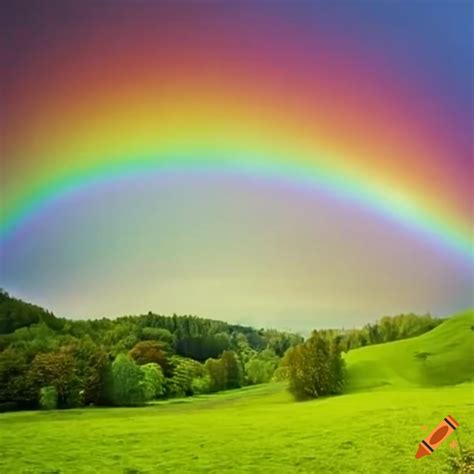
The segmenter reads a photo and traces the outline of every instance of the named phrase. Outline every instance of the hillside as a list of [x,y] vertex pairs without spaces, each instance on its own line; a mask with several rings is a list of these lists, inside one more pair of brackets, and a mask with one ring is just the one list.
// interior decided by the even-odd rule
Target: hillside
[[360,348],[349,352],[345,356],[348,372],[348,391],[374,388],[386,385],[400,386],[417,386],[424,387],[456,384],[469,381],[474,379],[474,310],[471,309],[450,318],[434,329],[420,336],[414,338]]
[[[13,412],[0,415],[0,436],[3,452],[0,461],[0,472],[99,472],[103,473],[132,472],[228,473],[239,472],[265,473],[269,472],[336,473],[406,472],[420,474],[453,472],[453,459],[459,459],[459,450],[446,443],[432,455],[419,460],[414,455],[420,441],[426,434],[424,426],[433,428],[448,412],[460,422],[461,427],[452,438],[466,449],[474,445],[472,383],[461,383],[473,378],[472,363],[474,312],[470,311],[453,317],[431,331],[419,337],[352,350],[346,356],[349,375],[349,393],[296,404],[284,384],[265,384],[212,394],[155,401],[142,408],[85,408],[62,410]],[[369,390],[377,387],[385,387],[381,390]]]

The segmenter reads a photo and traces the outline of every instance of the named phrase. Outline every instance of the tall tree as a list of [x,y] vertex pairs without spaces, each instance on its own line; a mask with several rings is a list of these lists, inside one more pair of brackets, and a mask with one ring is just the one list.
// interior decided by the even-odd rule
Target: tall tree
[[142,384],[144,377],[144,373],[136,363],[130,357],[125,354],[119,354],[112,364],[111,369],[109,383],[109,388],[110,400],[115,405],[120,406],[141,405],[146,399],[146,394]]
[[243,379],[243,375],[242,366],[240,361],[234,351],[223,351],[221,358],[221,363],[223,364],[225,376],[225,387],[230,389],[234,388],[238,388],[242,386]]
[[168,360],[167,354],[163,343],[153,340],[146,340],[138,342],[130,351],[129,354],[137,364],[142,365],[150,363],[154,363],[159,364],[165,374],[170,375],[172,370],[170,363]]
[[78,406],[82,404],[82,390],[81,381],[77,374],[75,360],[71,352],[63,347],[61,350],[49,353],[37,354],[31,365],[29,375],[33,383],[36,387],[37,396],[39,397],[40,389],[46,386],[50,386],[55,388],[57,392],[57,399],[58,407],[65,408]]
[[340,351],[337,345],[331,351],[329,340],[317,331],[313,331],[311,337],[306,341],[289,350],[287,358],[288,363],[289,387],[296,399],[301,400],[323,396],[340,392],[340,387],[343,382],[342,361]]

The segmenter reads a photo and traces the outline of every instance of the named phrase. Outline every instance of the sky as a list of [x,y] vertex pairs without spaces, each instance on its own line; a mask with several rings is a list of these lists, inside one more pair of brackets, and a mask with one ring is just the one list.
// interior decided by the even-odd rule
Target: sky
[[473,306],[473,87],[472,3],[466,1],[386,2],[361,1],[269,2],[27,1],[3,2],[0,10],[2,91],[0,158],[0,286],[19,298],[45,306],[59,316],[75,318],[113,317],[128,314],[189,314],[256,326],[306,331],[316,327],[356,327],[385,315],[413,312],[442,316]]

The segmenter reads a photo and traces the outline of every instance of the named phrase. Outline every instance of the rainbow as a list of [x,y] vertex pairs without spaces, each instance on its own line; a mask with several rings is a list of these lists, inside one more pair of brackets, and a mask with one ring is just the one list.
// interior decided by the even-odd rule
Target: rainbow
[[347,42],[324,29],[315,31],[283,21],[279,16],[267,17],[262,28],[259,15],[232,17],[232,11],[208,15],[203,25],[192,21],[193,8],[177,19],[171,6],[160,6],[163,19],[156,28],[156,18],[144,8],[131,18],[122,11],[105,17],[107,28],[99,27],[99,20],[93,15],[83,17],[79,32],[60,30],[69,39],[62,45],[54,44],[54,31],[33,49],[31,58],[7,85],[8,124],[2,161],[0,239],[14,239],[15,233],[56,201],[87,186],[139,173],[198,170],[289,181],[297,186],[316,187],[363,206],[392,221],[467,256],[472,257],[472,229],[470,169],[470,140],[458,138],[456,121],[447,125],[440,115],[446,105],[432,100],[433,93],[426,89],[422,72],[414,71],[410,81],[393,80],[393,70],[383,57],[356,42]]

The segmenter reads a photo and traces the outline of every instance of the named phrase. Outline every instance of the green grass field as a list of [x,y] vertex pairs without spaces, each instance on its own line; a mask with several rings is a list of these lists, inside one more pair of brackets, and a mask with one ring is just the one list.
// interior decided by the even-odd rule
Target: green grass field
[[349,371],[348,389],[351,391],[384,386],[409,387],[432,387],[457,384],[474,380],[474,311],[467,311],[448,320],[431,331],[419,337],[357,349],[348,353],[346,359]]
[[[142,408],[104,409],[100,408],[47,412],[21,412],[0,415],[0,472],[155,472],[166,473],[209,472],[293,473],[388,472],[441,473],[450,472],[448,457],[454,450],[447,441],[432,455],[418,460],[414,457],[419,441],[449,413],[461,424],[457,434],[463,447],[474,446],[474,402],[473,363],[474,322],[473,311],[447,321],[429,333],[414,339],[359,349],[347,354],[349,393],[341,396],[300,403],[294,402],[282,384],[271,384],[190,399],[161,402]],[[421,430],[422,425],[428,425],[428,431]]]

